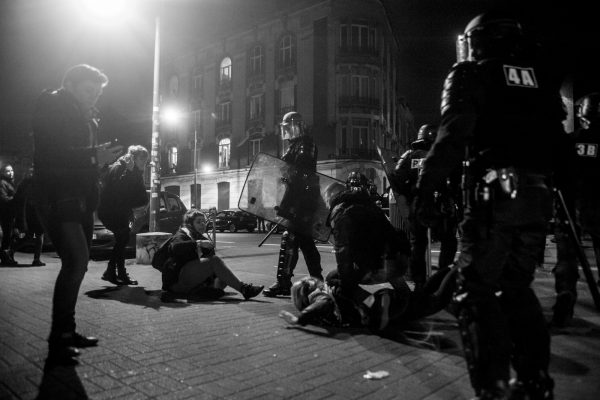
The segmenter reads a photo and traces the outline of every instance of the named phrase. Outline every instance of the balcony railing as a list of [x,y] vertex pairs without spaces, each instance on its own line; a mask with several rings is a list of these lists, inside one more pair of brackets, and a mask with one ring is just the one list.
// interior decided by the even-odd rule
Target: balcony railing
[[345,148],[339,147],[336,154],[330,154],[330,158],[339,159],[343,158],[345,159],[349,158],[356,159],[379,159],[375,149],[363,148],[365,147],[351,148],[347,147]]
[[380,104],[379,99],[375,98],[355,96],[340,96],[339,101],[339,105],[345,107],[351,107],[355,106],[362,107],[379,108]]
[[378,56],[379,52],[378,48],[374,47],[352,46],[341,46],[339,49],[339,55],[353,55],[374,56]]

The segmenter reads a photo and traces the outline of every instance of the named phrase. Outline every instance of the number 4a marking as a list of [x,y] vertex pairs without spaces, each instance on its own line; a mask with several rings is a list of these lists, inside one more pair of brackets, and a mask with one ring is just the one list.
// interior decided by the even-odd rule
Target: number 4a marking
[[516,86],[532,88],[538,88],[537,82],[533,68],[526,68],[507,65],[503,66],[506,82],[508,86]]

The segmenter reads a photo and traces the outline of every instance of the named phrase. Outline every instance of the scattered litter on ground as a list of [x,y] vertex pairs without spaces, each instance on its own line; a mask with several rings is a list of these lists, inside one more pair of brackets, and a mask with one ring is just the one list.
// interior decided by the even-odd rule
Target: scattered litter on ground
[[367,370],[366,374],[363,375],[363,378],[371,380],[375,380],[382,379],[390,375],[389,374],[388,372],[383,370],[379,371],[369,371]]

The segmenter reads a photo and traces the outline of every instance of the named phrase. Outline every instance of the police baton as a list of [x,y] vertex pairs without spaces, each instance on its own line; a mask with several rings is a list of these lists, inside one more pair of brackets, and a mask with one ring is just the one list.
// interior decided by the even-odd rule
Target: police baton
[[427,237],[426,258],[426,277],[424,278],[428,279],[431,275],[432,271],[431,254],[432,250],[431,245],[431,229],[429,226],[427,229]]
[[258,245],[258,247],[261,247],[266,241],[275,231],[278,228],[279,224],[275,223],[268,233],[267,233],[263,239]]
[[595,305],[598,310],[600,310],[600,294],[594,278],[592,270],[578,235],[572,218],[567,207],[563,196],[560,190],[555,188],[554,192],[559,201],[559,205],[563,212],[566,219],[565,223],[569,226],[568,234],[576,245],[578,257],[592,296]]

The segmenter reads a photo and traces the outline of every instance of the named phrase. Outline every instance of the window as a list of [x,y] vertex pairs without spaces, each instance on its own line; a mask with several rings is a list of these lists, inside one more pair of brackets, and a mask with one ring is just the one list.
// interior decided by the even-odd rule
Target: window
[[170,170],[175,174],[178,160],[178,150],[176,146],[171,146],[169,147],[168,148],[168,161],[169,165],[168,166]]
[[262,46],[254,46],[250,52],[249,65],[251,74],[257,74],[262,73],[263,69],[263,50]]
[[251,157],[249,158],[253,159],[261,150],[261,145],[262,139],[257,139],[253,140],[250,140]]
[[352,120],[352,135],[353,147],[357,149],[365,149],[369,148],[368,134],[369,132],[368,120]]
[[279,44],[278,62],[280,67],[286,67],[291,66],[295,64],[295,45],[293,36],[290,34],[286,34],[288,35],[283,36]]
[[369,97],[369,77],[360,75],[352,75],[351,80],[352,96],[365,98]]
[[365,24],[342,24],[340,31],[340,39],[341,47],[346,48],[351,48],[356,50],[360,49],[364,50],[368,49],[375,50],[377,45],[376,28],[371,28]]
[[218,118],[219,122],[224,123],[230,122],[231,120],[231,102],[225,102],[220,104],[219,103],[218,112]]
[[203,78],[202,74],[197,74],[193,76],[192,81],[192,86],[193,92],[197,94],[202,92]]
[[293,110],[295,107],[295,86],[293,82],[289,81],[282,84],[280,88],[280,94],[279,92],[280,102],[280,112],[283,113]]
[[220,82],[223,83],[228,82],[231,80],[232,64],[231,60],[229,57],[225,57],[221,62],[220,67]]
[[260,94],[251,96],[250,100],[249,115],[249,119],[252,120],[257,119],[262,117],[264,112],[264,94]]
[[200,131],[202,124],[202,115],[201,110],[193,110],[192,113],[192,121],[193,125],[192,128],[196,131]]
[[230,159],[230,138],[226,138],[219,141],[219,168],[225,168],[229,167]]

